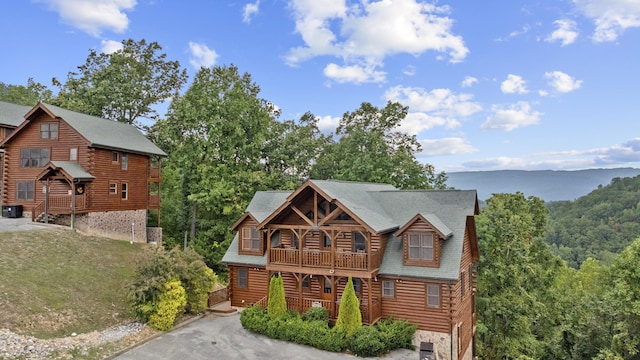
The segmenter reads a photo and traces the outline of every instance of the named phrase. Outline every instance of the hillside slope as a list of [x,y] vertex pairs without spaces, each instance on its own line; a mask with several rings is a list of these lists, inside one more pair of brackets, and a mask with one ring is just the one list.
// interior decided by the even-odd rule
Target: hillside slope
[[455,172],[447,173],[448,179],[446,185],[458,189],[477,189],[479,200],[486,200],[494,193],[509,193],[522,192],[526,196],[537,196],[547,202],[551,201],[574,200],[589,193],[600,186],[604,186],[610,183],[613,178],[632,177],[640,175],[640,169],[630,168],[617,168],[615,169],[594,169],[570,171],[560,171],[548,170],[534,171],[512,170],[465,172]]

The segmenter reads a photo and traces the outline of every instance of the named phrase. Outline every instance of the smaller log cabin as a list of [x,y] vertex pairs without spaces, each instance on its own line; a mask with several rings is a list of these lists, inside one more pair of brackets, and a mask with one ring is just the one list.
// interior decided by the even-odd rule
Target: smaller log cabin
[[[167,155],[131,125],[74,112],[51,105],[41,103],[23,112],[18,127],[4,129],[5,136],[0,142],[3,151],[2,164],[2,205],[23,207],[23,216],[31,216],[33,221],[63,224],[86,233],[139,242],[161,241],[160,216],[160,159]],[[19,105],[0,102],[1,119],[16,118]],[[153,210],[157,224],[148,227],[148,216]]]
[[271,191],[256,193],[243,215],[231,228],[237,233],[222,260],[229,268],[231,306],[267,305],[269,278],[278,272],[283,278],[288,308],[303,312],[314,306],[326,307],[332,320],[337,318],[342,293],[349,277],[353,279],[355,291],[359,298],[363,323],[372,324],[382,318],[389,317],[405,319],[419,326],[414,342],[432,342],[437,359],[472,359],[475,355],[476,311],[476,265],[479,258],[474,218],[479,212],[476,191],[448,190],[399,190],[390,185],[326,180],[310,180],[293,192]]
[[[24,120],[23,116],[31,109],[31,107],[10,103],[0,101],[0,143],[13,132]],[[0,148],[0,180],[3,180],[3,163],[4,149]],[[0,181],[0,195],[3,187],[2,181]],[[0,196],[0,205],[2,202]]]

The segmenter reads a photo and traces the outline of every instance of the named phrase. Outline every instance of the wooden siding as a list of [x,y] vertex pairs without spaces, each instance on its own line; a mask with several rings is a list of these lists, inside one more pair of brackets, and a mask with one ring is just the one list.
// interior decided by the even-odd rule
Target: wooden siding
[[238,268],[241,266],[229,265],[229,283],[231,306],[242,307],[247,307],[258,302],[267,296],[269,283],[269,274],[264,268],[254,267],[244,267],[247,271],[247,288],[239,288],[237,285]]
[[[438,236],[435,229],[425,221],[421,219],[418,219],[403,233],[403,260],[405,265],[432,267],[440,267],[440,263],[442,244],[443,239]],[[408,238],[410,233],[433,233],[433,261],[428,261],[410,260],[408,255],[409,249],[409,242]]]
[[[473,300],[475,287],[475,264],[472,257],[470,240],[468,232],[465,231],[463,252],[460,267],[460,274],[464,273],[464,285],[460,280],[453,285],[453,297],[456,301],[452,304],[453,315],[452,319],[453,325],[459,327],[458,335],[460,339],[452,339],[454,347],[459,347],[460,351],[458,355],[462,356],[464,351],[468,348],[472,341],[473,335],[475,331],[476,317],[476,313]],[[462,297],[462,286],[465,291],[464,297]],[[471,269],[471,274],[468,273]]]
[[[438,281],[421,280],[402,278],[392,278],[378,277],[378,283],[387,280],[394,282],[395,298],[386,297],[382,298],[382,317],[402,318],[418,325],[419,329],[446,333],[450,333],[451,329],[450,312],[451,300],[449,286],[446,282]],[[426,288],[427,284],[436,284],[440,285],[440,307],[436,308],[427,306],[426,297]]]
[[[2,198],[4,203],[22,205],[28,212],[36,205],[44,200],[45,195],[42,190],[42,184],[33,180],[44,169],[40,167],[27,168],[20,166],[20,150],[28,148],[46,148],[50,150],[50,161],[70,161],[70,149],[77,148],[77,163],[96,178],[85,183],[86,200],[90,211],[140,210],[148,208],[148,180],[150,165],[150,158],[146,155],[128,153],[128,165],[127,170],[122,170],[121,166],[122,152],[119,152],[119,163],[112,162],[112,150],[89,147],[89,143],[62,119],[53,119],[43,112],[17,134],[5,148],[4,172],[8,175],[4,179]],[[34,200],[24,201],[18,201],[16,197],[17,181],[34,181]],[[58,139],[40,139],[40,124],[44,122],[54,122],[58,124]],[[72,187],[62,180],[55,181],[50,190],[52,194],[61,195],[68,194]],[[112,181],[118,185],[116,194],[109,194],[109,185]],[[127,199],[122,199],[121,192],[123,183],[127,183]]]
[[260,245],[260,249],[257,251],[251,251],[243,250],[242,245],[243,247],[243,240],[242,235],[243,228],[247,227],[251,227],[255,228],[257,226],[257,222],[250,217],[247,217],[240,225],[238,228],[238,253],[244,255],[253,255],[260,256],[264,255],[265,241],[265,237],[262,231],[258,232],[261,239]]

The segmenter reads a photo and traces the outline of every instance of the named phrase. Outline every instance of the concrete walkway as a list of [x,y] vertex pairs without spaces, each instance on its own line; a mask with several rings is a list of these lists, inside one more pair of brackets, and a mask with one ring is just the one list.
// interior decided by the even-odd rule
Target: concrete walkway
[[[236,359],[268,359],[291,360],[305,359],[310,360],[354,360],[358,357],[350,355],[327,352],[310,347],[272,339],[249,332],[241,326],[238,313],[227,316],[207,316],[178,329],[164,334],[150,341],[114,358],[118,360],[173,359],[185,360]],[[419,358],[419,352],[407,350],[397,350],[380,359],[393,360],[415,360]]]
[[32,230],[45,229],[53,227],[59,227],[59,225],[47,224],[40,223],[31,221],[31,218],[24,217],[18,218],[12,218],[0,217],[0,232],[8,232],[25,231]]

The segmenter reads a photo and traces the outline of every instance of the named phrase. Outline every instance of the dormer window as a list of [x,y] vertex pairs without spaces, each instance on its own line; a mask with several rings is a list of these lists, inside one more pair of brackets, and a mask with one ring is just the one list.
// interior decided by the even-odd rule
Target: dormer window
[[242,229],[242,250],[247,251],[256,252],[260,251],[260,233],[254,228],[256,227],[251,227],[247,226]]
[[434,261],[434,238],[433,233],[408,233],[408,259],[414,261],[412,260],[423,261]]
[[58,137],[58,123],[43,123],[41,124],[40,125],[40,135],[41,139],[57,139]]

